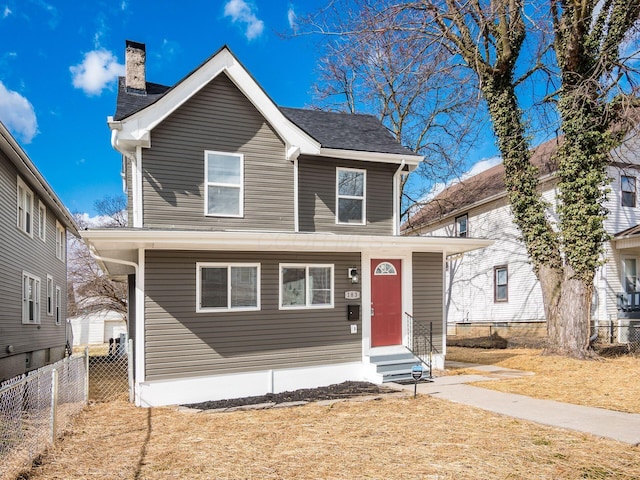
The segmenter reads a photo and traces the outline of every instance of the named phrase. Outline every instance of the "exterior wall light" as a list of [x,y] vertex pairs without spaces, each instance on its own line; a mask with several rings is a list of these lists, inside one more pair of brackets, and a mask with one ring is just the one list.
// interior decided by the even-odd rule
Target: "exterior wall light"
[[348,277],[351,281],[352,284],[358,284],[359,280],[359,277],[358,272],[356,267],[352,267],[348,269]]

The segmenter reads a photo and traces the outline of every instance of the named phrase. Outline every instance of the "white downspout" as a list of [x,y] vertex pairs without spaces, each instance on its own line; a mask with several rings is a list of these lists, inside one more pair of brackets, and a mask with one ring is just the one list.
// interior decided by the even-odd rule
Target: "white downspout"
[[287,149],[286,158],[293,163],[294,185],[294,232],[299,233],[299,181],[298,174],[299,170],[298,159],[300,152],[300,147],[292,146]]
[[405,160],[403,159],[400,164],[393,176],[393,235],[395,236],[400,235],[400,179],[401,173],[405,165]]

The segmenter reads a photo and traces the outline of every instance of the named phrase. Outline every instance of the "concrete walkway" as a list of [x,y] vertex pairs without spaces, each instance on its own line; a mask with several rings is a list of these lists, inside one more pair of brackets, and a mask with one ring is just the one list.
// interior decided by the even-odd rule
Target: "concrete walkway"
[[[467,383],[509,378],[534,374],[526,372],[487,365],[464,364],[447,362],[447,367],[463,367],[481,371],[483,375],[460,375],[438,377],[431,383],[418,383],[418,393],[430,395],[434,397],[472,406],[496,413],[555,427],[587,433],[633,445],[640,445],[640,414],[630,414],[597,408],[575,405],[549,400],[542,400],[520,395],[500,392],[469,385]],[[397,384],[398,388],[413,391],[415,385],[401,385]]]

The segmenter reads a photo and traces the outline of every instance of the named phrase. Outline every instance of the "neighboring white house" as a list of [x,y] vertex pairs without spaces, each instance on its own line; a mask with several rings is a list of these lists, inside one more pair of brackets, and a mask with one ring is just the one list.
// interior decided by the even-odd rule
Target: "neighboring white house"
[[[518,229],[514,223],[503,180],[504,166],[500,164],[446,189],[421,209],[404,228],[407,235],[471,237],[493,239],[494,243],[488,247],[448,258],[446,273],[446,292],[445,307],[448,324],[545,322],[541,290],[532,268]],[[636,135],[622,147],[612,152],[608,173],[611,180],[609,193],[605,206],[609,212],[604,226],[613,239],[605,244],[606,262],[596,273],[593,318],[595,325],[617,324],[621,326],[640,324],[640,304],[640,284],[637,277],[640,263],[640,204],[637,193],[640,174],[640,159],[637,155],[639,140]],[[532,161],[539,169],[542,196],[551,206],[547,212],[548,217],[555,218],[555,204],[558,192],[554,165],[552,157],[557,147],[557,139],[541,145],[533,152]]]
[[104,311],[95,312],[70,318],[69,321],[71,325],[73,333],[73,345],[106,344],[111,339],[119,338],[120,334],[127,334],[127,326],[122,314],[111,310],[102,310]]

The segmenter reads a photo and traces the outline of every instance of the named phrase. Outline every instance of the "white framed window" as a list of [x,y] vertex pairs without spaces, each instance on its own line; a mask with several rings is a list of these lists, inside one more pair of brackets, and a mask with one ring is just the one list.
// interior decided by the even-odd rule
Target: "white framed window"
[[209,263],[197,262],[196,267],[197,274],[196,281],[196,312],[232,311],[248,311],[260,309],[260,264],[239,263],[235,264]]
[[46,207],[42,201],[39,201],[39,205],[38,212],[39,210],[38,220],[38,235],[40,239],[44,242],[46,242],[46,228],[47,220]]
[[46,294],[46,311],[48,316],[52,316],[54,309],[54,286],[53,279],[51,275],[47,275]]
[[324,308],[333,308],[334,300],[334,266],[327,264],[280,264],[280,299],[279,304],[281,309]]
[[455,232],[457,237],[468,237],[468,215],[466,214],[456,217],[455,220],[456,232]]
[[636,178],[632,176],[621,175],[621,206],[626,207],[636,207]]
[[211,151],[205,151],[205,215],[223,217],[243,217],[244,180],[244,156],[239,154]]
[[351,224],[364,225],[366,222],[366,170],[338,167],[336,170],[336,224]]
[[62,304],[61,287],[56,285],[55,290],[55,323],[56,325],[60,325],[62,321]]
[[506,265],[503,265],[494,267],[494,303],[504,302],[508,302],[508,269]]
[[18,176],[17,181],[17,224],[18,228],[30,236],[33,237],[33,216],[34,200],[33,193],[22,180]]
[[66,231],[64,227],[56,220],[56,258],[60,259],[61,261],[65,261],[66,247]]
[[387,262],[380,262],[382,263],[378,264],[374,271],[374,275],[397,275],[397,272],[395,267],[391,263]]
[[40,278],[23,271],[22,276],[22,296],[23,300],[22,309],[22,324],[40,324]]

